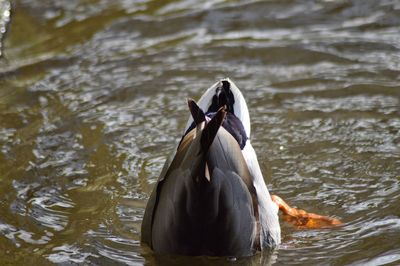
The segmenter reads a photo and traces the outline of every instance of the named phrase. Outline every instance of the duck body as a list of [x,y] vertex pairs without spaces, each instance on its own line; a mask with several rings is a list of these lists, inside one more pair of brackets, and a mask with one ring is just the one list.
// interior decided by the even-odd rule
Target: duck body
[[210,87],[196,105],[195,101],[188,101],[191,114],[182,138],[172,159],[167,161],[148,202],[142,224],[142,241],[151,247],[156,253],[167,254],[220,256],[234,256],[238,257],[249,256],[265,247],[274,247],[280,243],[280,230],[278,218],[278,208],[272,201],[262,176],[255,152],[250,143],[250,121],[246,103],[238,88],[228,79],[224,79]]

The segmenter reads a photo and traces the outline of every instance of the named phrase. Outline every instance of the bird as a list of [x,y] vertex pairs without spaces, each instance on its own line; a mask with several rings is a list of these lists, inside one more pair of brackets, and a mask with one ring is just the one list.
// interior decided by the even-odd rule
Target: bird
[[218,81],[208,89],[197,102],[192,99],[187,100],[190,116],[183,131],[183,135],[171,159],[167,160],[156,183],[148,201],[143,218],[141,232],[141,241],[158,254],[172,254],[190,256],[224,256],[245,257],[267,248],[274,249],[281,243],[281,231],[278,213],[280,209],[286,216],[288,221],[303,227],[319,227],[342,223],[337,219],[310,213],[292,208],[281,197],[270,194],[262,174],[256,153],[251,143],[251,128],[249,111],[245,100],[240,90],[228,77]]

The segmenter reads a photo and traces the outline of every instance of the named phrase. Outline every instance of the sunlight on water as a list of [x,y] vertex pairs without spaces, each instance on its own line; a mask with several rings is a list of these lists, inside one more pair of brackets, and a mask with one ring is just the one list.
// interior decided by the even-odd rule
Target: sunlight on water
[[10,2],[3,0],[1,1],[0,2],[0,58],[2,57],[3,53],[3,39],[6,33],[8,24],[10,22],[11,12],[11,6]]
[[[12,2],[0,0],[0,50],[7,56],[0,62],[0,264],[64,264],[135,265],[139,264],[254,265],[266,264],[289,265],[379,265],[399,262],[400,208],[400,63],[400,5],[395,1],[310,1],[306,2],[280,1],[162,1],[96,0],[92,1],[18,0]],[[273,252],[267,251],[250,258],[187,258],[155,255],[145,246],[140,246],[140,226],[147,200],[166,159],[174,149],[189,115],[186,104],[186,97],[197,98],[217,80],[228,76],[234,80],[248,102],[252,123],[252,141],[269,189],[295,206],[314,212],[333,216],[345,221],[344,226],[330,230],[298,230],[282,221],[282,246]]]

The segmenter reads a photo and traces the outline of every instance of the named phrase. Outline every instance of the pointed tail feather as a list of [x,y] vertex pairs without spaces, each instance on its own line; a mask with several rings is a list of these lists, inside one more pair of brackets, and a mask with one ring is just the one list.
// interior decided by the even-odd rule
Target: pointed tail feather
[[[217,112],[214,116],[205,126],[202,132],[201,137],[201,151],[206,152],[213,141],[216,135],[226,116],[227,115],[226,106],[222,106]],[[206,121],[206,116],[201,108],[197,104],[193,99],[188,99],[188,106],[196,126],[200,125],[202,122]]]
[[225,109],[225,107],[221,107],[216,114],[206,125],[202,133],[201,138],[201,147],[203,151],[208,151],[208,150],[212,143],[217,133],[225,118],[227,113]]
[[187,101],[188,102],[188,106],[194,121],[196,125],[198,125],[205,121],[206,121],[205,115],[203,111],[197,104],[194,100],[189,98]]

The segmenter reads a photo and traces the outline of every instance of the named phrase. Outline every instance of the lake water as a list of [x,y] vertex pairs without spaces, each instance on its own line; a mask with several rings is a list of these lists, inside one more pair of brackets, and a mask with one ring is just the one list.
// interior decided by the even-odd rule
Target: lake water
[[[0,28],[8,29],[5,36],[2,32],[4,58],[0,60],[0,263],[41,265],[56,263],[66,265],[77,263],[90,265],[157,264],[205,265],[212,264],[256,265],[263,264],[290,265],[366,265],[400,264],[400,2],[387,0],[377,1],[357,0],[347,1],[236,1],[210,0],[206,1],[108,0],[17,0],[12,2],[11,21],[6,28],[5,16],[0,16]],[[251,258],[234,260],[206,258],[159,257],[140,245],[140,226],[146,202],[165,160],[175,147],[189,115],[186,105],[186,97],[197,98],[219,78],[230,77],[241,89],[249,105],[252,124],[252,142],[271,193],[279,195],[295,206],[341,219],[346,224],[337,229],[300,230],[282,221],[282,246],[271,254],[262,253]],[[0,14],[5,14],[9,2],[0,0]]]

